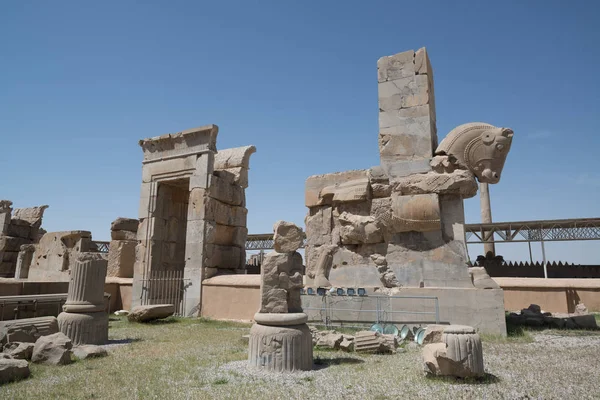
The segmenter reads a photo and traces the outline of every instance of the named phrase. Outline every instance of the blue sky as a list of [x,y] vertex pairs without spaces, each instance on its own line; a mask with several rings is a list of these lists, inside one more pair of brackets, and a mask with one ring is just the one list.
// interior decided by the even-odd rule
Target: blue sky
[[[427,46],[434,70],[439,139],[457,125],[475,120],[513,128],[516,134],[500,183],[491,188],[494,221],[599,217],[600,174],[596,153],[600,148],[598,110],[600,103],[600,29],[597,22],[600,6],[598,1],[439,1],[417,2],[393,1],[218,1],[4,2],[0,7],[0,132],[2,140],[0,197],[12,200],[17,208],[49,203],[43,226],[49,230],[89,229],[97,240],[108,240],[110,222],[118,216],[137,216],[142,156],[137,140],[211,123],[219,124],[218,148],[254,144],[258,150],[251,158],[250,187],[247,191],[249,232],[269,232],[275,220],[286,219],[302,225],[306,211],[303,200],[304,181],[310,175],[370,167],[379,163],[377,143],[378,121],[376,64],[378,57]],[[600,262],[598,242],[548,244],[548,258],[582,262]],[[501,252],[511,259],[528,259],[527,245],[500,246]],[[478,197],[465,202],[467,223],[480,221]]]

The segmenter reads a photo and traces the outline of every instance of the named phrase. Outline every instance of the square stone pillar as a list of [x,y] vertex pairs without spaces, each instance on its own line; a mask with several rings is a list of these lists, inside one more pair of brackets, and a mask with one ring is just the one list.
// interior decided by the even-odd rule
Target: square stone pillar
[[186,238],[184,282],[186,286],[184,304],[184,316],[199,316],[201,311],[202,283],[204,276],[204,262],[206,246],[205,240],[206,226],[206,209],[208,196],[209,178],[214,168],[214,153],[206,153],[198,157],[196,164],[196,170],[190,178],[189,188],[190,192],[187,223]]
[[426,172],[431,169],[429,163],[437,145],[437,138],[433,78],[433,72],[425,48],[421,48],[416,52],[412,50],[380,58],[378,62],[379,131],[379,146],[381,165],[391,180],[412,174]]

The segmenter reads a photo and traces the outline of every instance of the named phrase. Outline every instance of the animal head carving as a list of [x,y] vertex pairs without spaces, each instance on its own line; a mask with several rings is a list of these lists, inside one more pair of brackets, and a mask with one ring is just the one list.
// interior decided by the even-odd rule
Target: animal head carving
[[500,128],[484,123],[467,123],[459,126],[452,130],[440,144],[436,150],[436,155],[446,155],[455,157],[459,166],[470,170],[477,178],[481,182],[493,184],[499,182],[504,164],[512,143],[513,131],[508,128]]

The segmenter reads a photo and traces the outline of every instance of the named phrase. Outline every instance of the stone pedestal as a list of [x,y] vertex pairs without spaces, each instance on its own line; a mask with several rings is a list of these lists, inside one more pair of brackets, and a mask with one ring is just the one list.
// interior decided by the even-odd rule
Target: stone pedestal
[[67,301],[63,307],[64,312],[57,317],[60,331],[69,337],[74,345],[87,344],[104,344],[108,339],[108,316],[105,310],[104,299],[104,285],[107,269],[107,265],[100,254],[92,253],[83,253],[78,259],[71,271]]
[[255,367],[277,372],[307,370],[311,370],[313,362],[313,349],[311,332],[306,324],[307,316],[303,313],[274,314],[270,313],[256,313],[255,318],[256,323],[251,327],[249,342],[249,365]]
[[484,366],[481,340],[479,336],[472,327],[457,325],[450,325],[443,330],[440,343],[427,344],[423,349],[423,354],[425,365],[425,370],[430,373],[441,376],[454,376],[463,378],[470,377],[480,377],[484,376]]

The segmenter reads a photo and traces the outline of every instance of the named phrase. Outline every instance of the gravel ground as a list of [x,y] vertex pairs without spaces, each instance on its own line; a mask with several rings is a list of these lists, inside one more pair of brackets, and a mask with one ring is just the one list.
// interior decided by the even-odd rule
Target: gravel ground
[[479,382],[424,377],[420,348],[407,348],[405,352],[393,355],[365,355],[328,351],[315,351],[316,369],[308,372],[280,374],[248,369],[246,364],[247,346],[240,338],[249,332],[249,325],[206,321],[196,319],[174,320],[155,325],[131,324],[123,319],[111,319],[109,357],[79,361],[71,365],[59,367],[32,365],[31,379],[0,386],[0,399],[287,399],[323,398],[328,399],[552,399],[577,399],[600,398],[600,331],[590,332],[543,331],[529,332],[507,339],[483,337],[484,354],[487,376]]
[[[420,349],[410,350],[401,354],[389,356],[384,355],[363,357],[338,353],[321,353],[325,365],[319,370],[294,374],[269,374],[262,371],[248,370],[244,361],[234,362],[224,365],[216,373],[234,390],[226,391],[213,387],[207,390],[207,395],[221,395],[244,399],[244,392],[250,389],[255,398],[283,398],[296,399],[314,397],[333,399],[396,399],[400,398],[455,399],[571,399],[600,398],[600,334],[581,336],[534,333],[532,343],[496,343],[484,342],[484,354],[487,376],[479,382],[423,377]],[[275,395],[288,391],[285,395]]]

